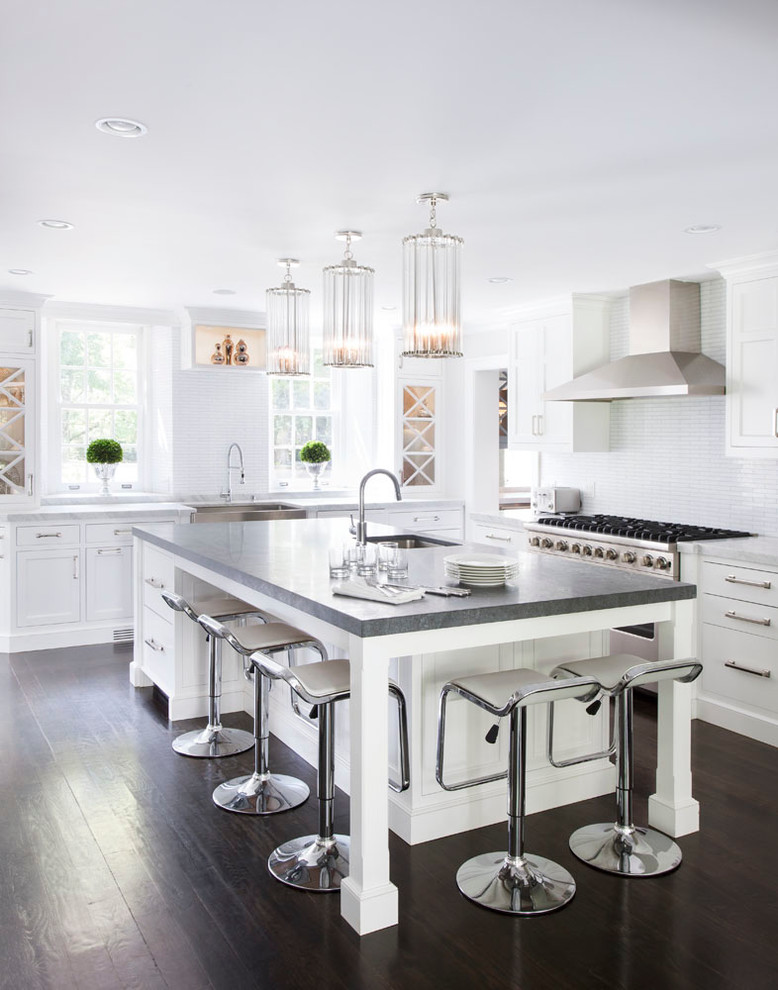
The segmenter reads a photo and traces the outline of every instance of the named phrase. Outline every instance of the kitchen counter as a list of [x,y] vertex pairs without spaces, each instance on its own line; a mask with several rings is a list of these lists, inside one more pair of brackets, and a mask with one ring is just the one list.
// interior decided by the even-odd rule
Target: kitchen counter
[[[420,674],[425,660],[445,655],[465,671],[487,650],[518,648],[519,658],[534,656],[534,641],[579,634],[590,637],[614,626],[648,622],[665,623],[676,656],[690,656],[692,647],[695,587],[681,582],[581,567],[577,563],[521,553],[518,582],[499,588],[476,588],[468,599],[431,598],[399,606],[334,596],[328,574],[326,550],[346,538],[345,520],[287,520],[245,524],[161,525],[134,529],[139,576],[136,613],[135,656],[131,669],[132,684],[150,684],[153,665],[167,665],[173,679],[195,641],[190,622],[153,613],[153,596],[160,584],[144,574],[146,556],[170,562],[166,581],[185,592],[200,580],[240,597],[309,632],[349,658],[351,670],[349,787],[351,802],[351,872],[341,888],[341,914],[360,935],[398,923],[397,889],[389,880],[387,768],[389,760],[388,706],[375,700],[386,698],[390,661],[403,657]],[[690,748],[691,695],[688,686],[666,681],[660,685],[656,793],[649,798],[649,822],[674,836],[698,830],[699,808],[691,793]],[[462,548],[428,548],[409,551],[409,582],[440,584],[445,555],[484,549],[468,543]],[[173,640],[144,649],[144,615],[160,629],[173,628]],[[543,792],[547,798],[565,775],[552,770]],[[423,704],[414,695],[410,707],[412,720],[424,717]],[[372,523],[371,533],[389,537],[399,531]],[[416,750],[414,773],[428,772]],[[412,737],[416,747],[421,739],[417,721]],[[498,803],[504,815],[504,789]],[[473,817],[460,827],[473,828]],[[483,802],[483,792],[470,800]]]
[[537,517],[534,511],[528,508],[520,509],[505,509],[495,513],[482,513],[474,512],[469,514],[469,519],[473,522],[478,522],[505,529],[523,531],[525,522],[532,521]]
[[770,567],[778,567],[778,537],[757,537],[722,540],[689,542],[679,544],[679,551],[684,554],[695,554],[727,561],[734,563],[762,565]]
[[58,505],[46,505],[35,508],[10,508],[0,513],[0,520],[7,522],[32,523],[40,522],[47,523],[66,520],[81,521],[99,521],[103,518],[118,517],[130,517],[152,521],[158,518],[169,517],[171,512],[192,513],[187,505],[176,502],[133,502],[127,503],[117,502],[106,503]]

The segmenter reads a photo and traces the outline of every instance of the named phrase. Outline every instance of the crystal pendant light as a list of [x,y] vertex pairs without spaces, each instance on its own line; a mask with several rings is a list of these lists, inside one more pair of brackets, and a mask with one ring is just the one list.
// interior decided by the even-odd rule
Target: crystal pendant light
[[267,364],[266,373],[270,375],[310,375],[309,318],[310,291],[296,286],[292,282],[291,268],[299,265],[298,259],[278,259],[279,266],[287,268],[281,287],[266,289],[267,329]]
[[336,232],[337,239],[346,241],[344,257],[341,263],[323,268],[324,291],[323,364],[341,368],[373,366],[373,289],[374,269],[356,264],[351,251],[351,241],[361,239],[361,232],[350,230]]
[[437,227],[436,208],[438,201],[447,201],[449,197],[444,193],[425,193],[416,198],[418,203],[431,205],[429,227],[422,234],[406,236],[403,241],[404,264],[403,271],[403,356],[434,358],[461,357],[460,273],[463,238],[445,234]]

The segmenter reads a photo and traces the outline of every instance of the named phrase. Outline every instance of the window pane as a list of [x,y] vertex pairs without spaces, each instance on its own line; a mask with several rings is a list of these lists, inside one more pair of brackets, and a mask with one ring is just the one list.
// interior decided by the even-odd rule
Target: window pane
[[104,371],[91,370],[87,372],[88,386],[88,401],[91,403],[111,403],[111,393],[110,372]]
[[63,462],[62,465],[62,473],[63,481],[67,483],[80,483],[85,481],[87,477],[86,448],[82,446],[64,446],[62,453]]
[[295,444],[301,446],[313,439],[313,420],[311,416],[299,416],[295,418]]
[[63,410],[62,419],[62,443],[68,445],[79,444],[83,445],[86,441],[86,414],[84,410]]
[[105,368],[110,367],[111,344],[110,339],[111,335],[107,333],[98,333],[95,332],[87,334],[87,362],[90,367]]
[[291,444],[292,438],[292,417],[287,415],[274,416],[274,446],[279,446]]
[[291,451],[289,448],[276,448],[274,451],[274,465],[277,467],[283,467],[287,468],[291,467],[291,460],[292,462]]
[[85,346],[84,333],[75,331],[65,331],[61,333],[60,342],[60,364],[63,366],[83,366],[85,362],[86,349]]
[[316,381],[313,386],[314,392],[314,408],[319,409],[330,409],[330,383],[323,381]]
[[293,405],[295,409],[306,409],[310,408],[310,385],[308,380],[297,379],[293,381]]
[[120,463],[136,464],[138,459],[137,448],[135,445],[126,445],[122,444],[123,452],[123,461]]
[[137,380],[135,372],[129,371],[116,371],[113,376],[114,394],[114,402],[118,404],[135,404],[137,401]]
[[329,446],[332,444],[332,417],[316,416],[316,439],[324,443]]
[[279,378],[274,376],[272,382],[272,403],[274,409],[288,409],[290,406],[290,384],[289,380]]
[[323,352],[320,348],[313,351],[313,376],[317,378],[329,378],[329,368],[323,364]]
[[113,438],[122,444],[123,448],[126,443],[137,443],[137,412],[129,410],[116,410],[114,414],[114,431]]
[[113,418],[111,410],[89,410],[88,417],[88,442],[91,443],[94,439],[105,438],[109,439],[113,438]]
[[113,335],[113,362],[114,368],[121,369],[133,370],[137,368],[138,360],[138,341],[136,336],[133,334],[118,333]]
[[70,370],[66,369],[61,372],[60,388],[61,400],[64,402],[76,402],[83,401],[85,397],[85,384],[86,376],[84,371]]

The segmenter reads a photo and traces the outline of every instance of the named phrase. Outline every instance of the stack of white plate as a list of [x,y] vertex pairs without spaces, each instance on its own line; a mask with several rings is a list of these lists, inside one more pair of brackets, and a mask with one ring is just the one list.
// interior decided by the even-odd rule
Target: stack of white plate
[[517,577],[519,569],[519,562],[517,558],[506,557],[494,554],[463,554],[444,557],[446,577],[455,579],[463,584],[475,586],[492,587],[500,586]]

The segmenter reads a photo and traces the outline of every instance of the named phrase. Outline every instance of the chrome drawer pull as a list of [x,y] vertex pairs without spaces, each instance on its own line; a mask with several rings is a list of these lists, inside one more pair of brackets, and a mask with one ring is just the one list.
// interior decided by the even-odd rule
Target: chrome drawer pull
[[742,621],[770,627],[771,623],[771,618],[754,618],[737,614],[734,610],[725,612],[726,617]]
[[768,669],[759,669],[740,664],[733,660],[728,660],[724,662],[724,666],[729,668],[738,670],[758,676],[767,678],[771,677],[771,671]]
[[131,529],[114,529],[114,535],[116,536],[131,535]]
[[419,516],[413,518],[414,523],[429,521],[439,521],[441,516],[435,515],[429,517]]
[[153,650],[157,652],[164,652],[164,648],[162,645],[158,644],[151,638],[144,640],[144,643],[150,647]]
[[512,537],[507,537],[501,536],[494,534],[488,533],[490,534],[485,534],[485,538],[487,539],[504,542],[508,542],[508,543],[512,541]]
[[47,533],[37,532],[36,535],[36,539],[45,538],[62,538],[63,535],[62,532]]
[[164,589],[165,586],[163,582],[158,581],[153,578],[148,578],[144,581],[153,588],[160,590]]
[[98,549],[97,552],[98,555],[119,555],[123,554],[123,548],[112,548],[110,549]]
[[771,581],[762,581],[764,582],[746,580],[738,578],[734,575],[728,575],[724,578],[726,582],[761,588],[769,590],[771,587]]

